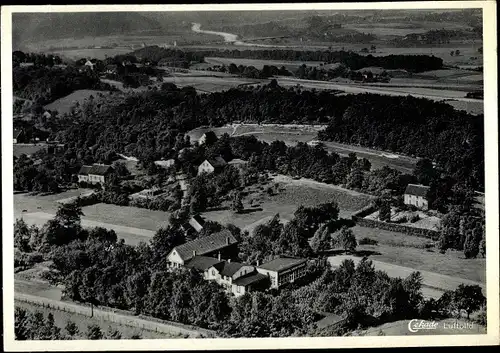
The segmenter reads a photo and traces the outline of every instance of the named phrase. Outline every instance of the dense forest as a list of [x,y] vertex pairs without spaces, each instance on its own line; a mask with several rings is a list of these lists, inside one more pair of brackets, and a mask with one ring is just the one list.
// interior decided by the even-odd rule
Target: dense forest
[[294,61],[320,61],[326,63],[341,63],[353,70],[357,70],[367,67],[374,66],[381,67],[385,69],[405,69],[412,72],[420,72],[439,69],[443,67],[443,60],[435,56],[421,55],[394,55],[382,56],[362,55],[349,51],[309,51],[287,50],[203,50],[191,52],[172,49],[166,49],[154,46],[137,50],[131,53],[140,60],[148,60],[156,62],[166,58],[171,58],[180,61],[191,62],[189,61],[202,62],[204,57],[215,57],[238,58]]
[[436,168],[456,180],[460,180],[472,188],[481,190],[484,186],[483,127],[482,116],[475,116],[455,110],[446,104],[413,97],[393,97],[367,94],[338,96],[329,92],[300,91],[293,88],[285,89],[272,84],[258,88],[236,89],[208,95],[197,95],[194,89],[185,88],[179,89],[171,84],[165,85],[163,90],[145,92],[121,98],[112,96],[89,102],[67,119],[67,125],[54,132],[54,137],[68,145],[67,155],[87,163],[94,161],[109,162],[114,153],[124,153],[148,161],[174,157],[176,145],[178,150],[186,145],[183,135],[190,130],[203,125],[219,126],[235,121],[279,123],[326,123],[329,127],[318,135],[321,139],[359,145],[409,155],[428,158],[436,164]]

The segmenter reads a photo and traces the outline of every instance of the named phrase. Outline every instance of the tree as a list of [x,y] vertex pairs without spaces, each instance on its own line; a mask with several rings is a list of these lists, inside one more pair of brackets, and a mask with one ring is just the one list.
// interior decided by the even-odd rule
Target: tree
[[452,303],[453,307],[457,309],[466,311],[467,315],[467,319],[469,319],[471,313],[475,311],[480,309],[485,303],[486,299],[483,294],[480,286],[476,285],[466,285],[462,284],[452,293]]
[[31,234],[30,229],[23,219],[16,219],[14,226],[14,246],[20,251],[24,252],[28,252],[31,250],[30,247]]
[[155,268],[161,269],[165,269],[167,265],[167,257],[169,253],[174,247],[184,243],[185,239],[184,233],[178,228],[173,228],[172,226],[168,226],[165,228],[160,228],[155,234],[151,242],[151,247],[153,254],[152,263]]
[[451,56],[454,56],[455,52],[452,50],[450,53]]
[[459,56],[460,54],[460,50],[456,49],[458,50],[455,50],[455,56]]
[[74,228],[80,226],[81,218],[84,215],[81,208],[79,200],[71,203],[66,203],[60,206],[59,207],[56,213],[55,220],[59,222],[63,228]]
[[92,340],[99,340],[103,338],[103,334],[101,329],[100,326],[99,326],[95,324],[91,324],[87,326],[87,330],[85,334],[86,338]]
[[239,213],[242,211],[243,211],[244,207],[242,202],[242,198],[241,193],[237,192],[234,192],[233,194],[231,208],[234,212]]
[[424,158],[417,161],[413,174],[417,178],[418,182],[424,185],[430,185],[437,177],[437,173],[431,160],[427,158]]
[[338,233],[334,236],[333,241],[335,245],[342,248],[346,251],[352,252],[355,251],[355,250],[357,246],[357,242],[354,234],[351,229],[350,230],[347,226],[343,226]]
[[384,200],[384,201],[381,202],[379,210],[379,220],[386,222],[389,222],[391,219],[391,207],[389,202]]
[[78,335],[79,334],[79,330],[78,327],[75,322],[69,320],[66,322],[65,329],[66,333],[72,338]]
[[319,253],[330,249],[331,247],[332,239],[331,232],[327,224],[323,224],[325,225],[320,226],[316,232],[311,240],[310,246],[315,253]]

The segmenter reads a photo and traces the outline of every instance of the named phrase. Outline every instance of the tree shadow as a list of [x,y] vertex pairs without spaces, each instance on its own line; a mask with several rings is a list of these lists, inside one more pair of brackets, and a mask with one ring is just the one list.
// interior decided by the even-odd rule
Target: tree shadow
[[263,211],[263,208],[259,207],[259,208],[248,209],[244,209],[244,210],[238,212],[238,214],[248,214],[260,211]]

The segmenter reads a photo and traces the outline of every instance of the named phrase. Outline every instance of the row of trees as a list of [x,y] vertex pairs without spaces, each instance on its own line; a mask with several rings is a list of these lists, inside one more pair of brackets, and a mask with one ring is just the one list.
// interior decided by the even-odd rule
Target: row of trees
[[[19,307],[15,307],[15,340],[62,340],[85,339],[93,340],[108,339],[122,339],[122,333],[108,325],[107,331],[103,332],[100,326],[93,324],[87,325],[86,331],[80,331],[79,326],[72,321],[67,321],[63,329],[55,324],[53,313],[48,313],[46,319],[41,311],[32,311]],[[134,339],[142,338],[139,335],[135,334],[129,338]]]

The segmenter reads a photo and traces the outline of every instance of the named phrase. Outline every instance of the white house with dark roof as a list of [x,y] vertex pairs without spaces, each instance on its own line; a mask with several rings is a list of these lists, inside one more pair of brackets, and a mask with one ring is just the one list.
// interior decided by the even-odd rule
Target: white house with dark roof
[[222,157],[216,157],[214,158],[206,159],[198,168],[198,175],[202,174],[203,173],[212,173],[219,170],[223,168],[227,163]]
[[256,271],[269,277],[271,284],[271,288],[278,288],[287,283],[293,283],[297,279],[301,277],[305,274],[307,264],[307,260],[298,258],[282,256],[256,267]]
[[91,184],[104,184],[107,176],[111,173],[113,169],[110,165],[98,164],[94,164],[90,166],[86,165],[83,165],[78,173],[78,182],[85,182]]
[[197,256],[217,257],[220,253],[225,258],[232,258],[237,251],[237,239],[227,230],[223,230],[223,231],[212,234],[206,237],[199,238],[173,248],[167,256],[168,266],[171,268],[182,268],[188,261]]
[[408,184],[405,190],[404,195],[404,203],[407,205],[412,205],[420,209],[427,210],[428,208],[428,197],[427,195],[430,188],[428,186],[413,184]]

